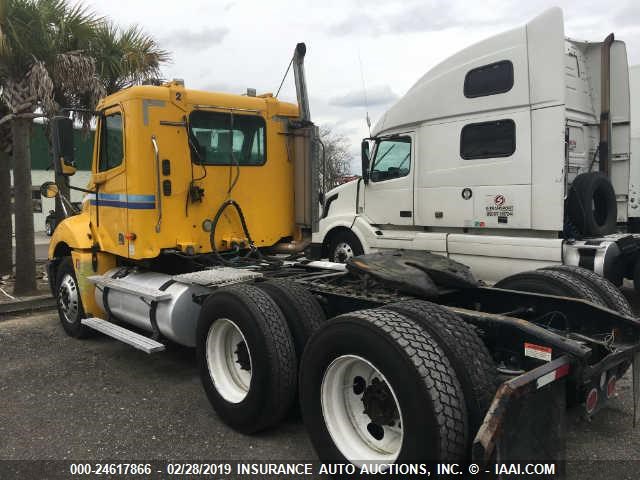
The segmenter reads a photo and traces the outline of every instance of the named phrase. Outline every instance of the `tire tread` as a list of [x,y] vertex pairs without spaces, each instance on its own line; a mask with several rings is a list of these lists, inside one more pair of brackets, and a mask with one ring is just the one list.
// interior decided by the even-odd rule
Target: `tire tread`
[[557,266],[544,267],[544,270],[559,271],[578,277],[592,288],[595,289],[608,307],[626,316],[635,317],[629,302],[619,289],[612,283],[612,282],[590,270],[578,266],[564,265],[555,265]]
[[401,348],[414,366],[417,374],[421,377],[423,385],[432,400],[437,421],[440,431],[440,457],[448,460],[465,458],[465,452],[467,444],[467,417],[462,389],[449,361],[437,343],[427,332],[411,319],[397,312],[384,309],[371,309],[340,316],[335,318],[356,318],[369,323],[389,337]]
[[475,326],[466,322],[459,316],[442,306],[424,300],[412,300],[387,305],[383,308],[395,311],[416,320],[438,343],[449,359],[460,382],[469,414],[470,431],[475,432],[481,424],[487,411],[491,404],[499,383],[496,367],[488,349],[480,337]]

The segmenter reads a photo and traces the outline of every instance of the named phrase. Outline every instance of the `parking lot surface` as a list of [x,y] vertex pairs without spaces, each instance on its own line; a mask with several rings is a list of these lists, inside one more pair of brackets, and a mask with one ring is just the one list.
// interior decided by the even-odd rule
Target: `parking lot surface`
[[[59,325],[57,313],[52,312],[0,321],[0,460],[28,459],[141,460],[183,460],[190,459],[262,461],[314,461],[316,457],[301,421],[294,417],[276,428],[255,436],[246,436],[233,431],[221,422],[211,408],[200,385],[193,350],[172,345],[166,352],[148,355],[101,335],[85,340],[76,340],[66,336]],[[631,461],[627,469],[640,465],[640,429],[633,429],[631,380],[628,374],[619,384],[619,396],[589,423],[574,412],[568,417],[567,459],[577,462],[570,465],[568,478],[635,478],[631,473],[609,477],[593,468],[612,469],[612,461]],[[583,463],[596,460],[609,462]]]

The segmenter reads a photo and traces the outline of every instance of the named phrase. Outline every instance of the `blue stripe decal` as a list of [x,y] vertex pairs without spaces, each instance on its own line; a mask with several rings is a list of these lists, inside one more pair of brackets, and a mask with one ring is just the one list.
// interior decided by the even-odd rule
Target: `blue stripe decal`
[[134,209],[155,209],[155,195],[143,195],[137,194],[135,195],[100,193],[98,195],[98,202],[96,202],[96,194],[90,194],[87,195],[91,205],[96,205],[108,207]]
[[[141,209],[139,210],[148,209],[155,209],[155,203],[133,202],[122,202],[110,200],[100,200],[98,206],[101,207],[128,208],[126,209]],[[96,200],[90,200],[90,205],[97,205]]]

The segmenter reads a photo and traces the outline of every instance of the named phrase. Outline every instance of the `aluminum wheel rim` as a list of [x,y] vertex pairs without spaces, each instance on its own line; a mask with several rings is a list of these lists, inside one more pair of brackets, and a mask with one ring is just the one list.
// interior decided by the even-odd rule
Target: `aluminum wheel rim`
[[[207,335],[206,348],[207,364],[210,376],[217,391],[227,401],[233,403],[241,403],[245,398],[249,391],[252,375],[252,362],[250,350],[242,332],[234,322],[225,318],[214,320]],[[243,363],[239,353],[244,346],[249,362],[249,371]]]
[[[389,382],[373,364],[361,357],[353,355],[344,355],[334,360],[326,370],[322,380],[321,393],[322,411],[325,423],[334,443],[347,460],[357,466],[367,463],[392,463],[396,461],[401,449],[404,435],[402,415],[397,397]],[[364,411],[363,398],[364,393],[356,393],[355,385],[357,376],[364,379],[369,387],[375,378],[384,383],[392,395],[398,417],[393,426],[387,425],[382,426],[385,435],[379,440],[373,437],[367,426],[373,421]]]
[[337,244],[335,251],[334,257],[339,263],[344,263],[355,256],[352,247],[349,243],[345,242],[341,242]]
[[79,299],[77,285],[75,280],[71,274],[65,274],[58,289],[58,305],[65,321],[69,323],[74,323],[77,319],[79,315]]

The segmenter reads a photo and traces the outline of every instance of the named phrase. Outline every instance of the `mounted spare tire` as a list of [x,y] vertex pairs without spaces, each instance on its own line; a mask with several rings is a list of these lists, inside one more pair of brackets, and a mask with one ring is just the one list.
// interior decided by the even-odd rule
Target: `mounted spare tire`
[[588,236],[593,235],[597,236],[610,234],[615,231],[617,219],[617,203],[614,189],[608,177],[601,172],[590,172],[577,175],[571,186],[567,201],[566,212],[569,219],[582,235]]

